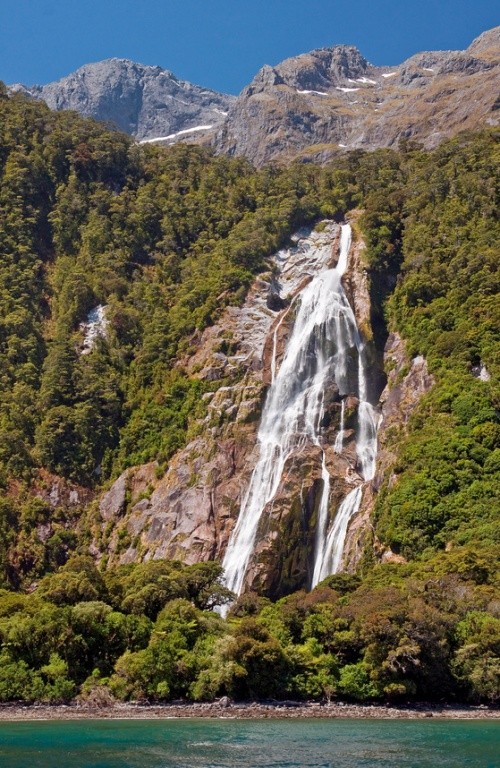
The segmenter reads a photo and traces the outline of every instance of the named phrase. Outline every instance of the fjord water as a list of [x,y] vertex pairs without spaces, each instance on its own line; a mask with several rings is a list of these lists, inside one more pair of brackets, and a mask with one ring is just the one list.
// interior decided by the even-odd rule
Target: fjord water
[[498,768],[499,723],[490,721],[354,720],[333,719],[301,720],[117,720],[26,722],[0,722],[0,765],[4,768],[164,768],[226,768],[232,766],[244,768],[440,768]]
[[[278,371],[276,364],[276,333],[273,347],[272,382],[263,411],[258,434],[259,457],[241,506],[238,518],[223,561],[227,586],[237,594],[241,592],[249,562],[253,551],[260,519],[266,507],[276,495],[288,458],[308,443],[323,449],[322,466],[322,493],[319,501],[312,586],[339,569],[349,520],[358,510],[362,496],[361,484],[373,478],[375,467],[377,413],[368,400],[368,372],[364,344],[357,327],[356,319],[343,288],[341,280],[347,266],[351,240],[351,226],[346,224],[341,227],[340,252],[336,267],[322,271],[309,282],[300,294],[298,311],[284,357]],[[334,381],[341,398],[354,393],[359,400],[356,442],[359,480],[341,504],[329,527],[330,476],[327,467],[322,432],[325,390]],[[342,452],[345,404],[342,398],[340,429],[333,449],[338,453]]]

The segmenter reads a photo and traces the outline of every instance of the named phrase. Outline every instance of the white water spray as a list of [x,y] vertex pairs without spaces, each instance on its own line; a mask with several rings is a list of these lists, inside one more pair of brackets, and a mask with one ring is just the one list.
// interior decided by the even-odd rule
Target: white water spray
[[[349,521],[358,512],[362,498],[363,483],[354,487],[340,504],[327,535],[318,537],[313,576],[311,587],[313,587],[326,577],[339,571],[341,566],[343,552]],[[375,409],[366,399],[366,374],[363,346],[359,350],[359,385],[358,430],[356,442],[356,450],[358,462],[358,470],[363,482],[371,480],[375,475],[377,438],[378,415]]]
[[342,453],[344,437],[345,425],[345,399],[342,399],[341,403],[341,407],[340,424],[338,433],[335,440],[334,447],[334,451],[338,454]]
[[[366,400],[366,382],[363,350],[354,315],[341,284],[341,278],[346,268],[351,240],[351,227],[345,224],[342,228],[339,260],[335,268],[322,271],[301,292],[300,303],[291,337],[280,368],[276,370],[276,338],[274,339],[272,368],[273,379],[263,411],[258,435],[259,457],[241,506],[237,522],[230,539],[223,563],[227,586],[237,594],[241,591],[263,511],[275,497],[288,458],[309,443],[322,448],[321,426],[324,414],[324,393],[330,381],[335,380],[341,397],[352,391],[350,365],[353,354],[358,354],[359,426],[357,452],[361,476],[365,481],[374,466],[376,429],[374,411]],[[339,525],[339,539],[332,530],[327,531],[330,478],[323,449],[322,466],[322,491],[319,503],[313,585],[319,580],[333,557],[340,559],[349,519],[359,507],[362,489],[344,513],[343,508],[352,494],[348,495],[339,509],[336,519],[346,517],[345,530]],[[341,430],[343,434],[344,405],[342,401]]]

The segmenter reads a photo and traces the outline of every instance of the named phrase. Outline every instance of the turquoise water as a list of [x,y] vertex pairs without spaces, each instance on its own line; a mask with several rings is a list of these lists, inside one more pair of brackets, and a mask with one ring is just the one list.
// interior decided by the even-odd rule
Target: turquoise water
[[500,723],[488,721],[301,720],[240,721],[236,720],[90,721],[14,722],[0,724],[0,767],[5,768],[224,768],[231,766],[246,768],[393,768],[500,768]]

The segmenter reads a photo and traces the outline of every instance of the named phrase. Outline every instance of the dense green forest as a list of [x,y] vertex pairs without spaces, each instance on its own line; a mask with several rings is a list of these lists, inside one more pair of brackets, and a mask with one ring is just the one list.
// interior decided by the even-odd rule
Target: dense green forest
[[[0,701],[19,699],[61,701],[106,690],[119,699],[211,699],[225,693],[235,697],[445,698],[495,701],[500,687],[500,630],[497,563],[500,449],[498,254],[498,132],[456,136],[430,153],[405,141],[398,150],[341,153],[329,166],[297,165],[255,171],[245,160],[214,156],[200,147],[177,145],[167,150],[145,145],[73,113],[52,113],[44,105],[0,91]],[[90,555],[85,509],[60,507],[54,511],[36,492],[52,474],[95,492],[126,467],[157,458],[161,467],[193,435],[203,411],[203,382],[188,377],[181,364],[197,332],[214,321],[227,303],[241,303],[253,278],[298,227],[330,217],[340,220],[351,209],[361,208],[376,341],[381,347],[389,330],[399,330],[411,356],[424,355],[435,382],[406,427],[391,434],[391,449],[398,458],[378,496],[371,541],[356,576],[333,575],[309,594],[298,592],[274,603],[253,593],[239,598],[225,621],[210,609],[228,600],[217,563],[190,566],[160,561],[99,571]],[[82,323],[95,306],[106,305],[107,333],[84,355]],[[404,556],[408,563],[380,565],[375,558],[375,540]]]

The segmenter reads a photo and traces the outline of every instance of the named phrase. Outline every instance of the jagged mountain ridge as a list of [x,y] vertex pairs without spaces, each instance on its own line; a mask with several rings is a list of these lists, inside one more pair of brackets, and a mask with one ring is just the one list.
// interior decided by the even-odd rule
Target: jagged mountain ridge
[[[0,701],[65,701],[81,693],[76,702],[101,707],[116,698],[148,701],[264,698],[393,700],[497,702],[498,586],[498,526],[500,457],[498,327],[498,219],[495,207],[499,130],[458,135],[431,151],[350,152],[325,167],[299,164],[253,171],[247,162],[180,144],[166,151],[134,143],[129,137],[71,112],[53,112],[40,101],[8,96],[0,85],[0,393]],[[298,442],[277,493],[261,517],[245,587],[228,623],[205,612],[229,597],[220,583],[220,559],[260,452],[255,450],[274,380],[307,383],[320,338],[334,355],[334,337],[320,321],[311,335],[296,332],[323,265],[344,264],[336,235],[341,221],[352,221],[354,238],[343,287],[372,356],[369,381],[360,374],[361,350],[355,337],[345,348],[354,365],[346,365],[347,386],[314,386],[313,444]],[[381,416],[376,470],[347,530],[342,569],[309,593],[293,590],[316,583],[315,562],[323,564],[325,511],[342,522],[344,502],[359,491],[362,390],[379,403]],[[305,362],[286,368],[296,338],[304,340]],[[311,227],[321,249],[303,248]]]
[[24,92],[33,97],[45,101],[50,108],[56,110],[72,109],[83,115],[114,123],[117,127],[141,140],[167,136],[202,126],[205,132],[220,124],[225,117],[234,97],[201,87],[179,79],[171,72],[158,66],[147,66],[124,59],[114,58],[86,65],[61,80],[42,86],[27,87],[19,84],[12,86],[11,90]]
[[178,79],[169,71],[120,59],[112,59],[85,66],[57,82],[29,88],[18,84],[11,88],[44,100],[53,109],[74,109],[85,115],[110,121],[140,140],[199,141],[213,144],[218,153],[245,156],[258,166],[279,159],[327,160],[334,151],[357,148],[371,149],[396,146],[401,139],[412,138],[431,148],[461,130],[497,124],[498,96],[500,89],[500,26],[481,34],[465,51],[422,52],[393,67],[372,66],[353,45],[341,45],[320,49],[288,59],[273,67],[265,65],[238,97],[214,92]]
[[284,61],[275,67],[264,67],[234,103],[216,142],[219,152],[248,156],[257,166],[278,158],[289,159],[297,157],[323,160],[340,147],[371,149],[394,146],[403,138],[413,138],[431,147],[461,130],[497,124],[495,113],[500,85],[500,26],[478,37],[466,51],[426,52],[417,54],[395,67],[373,67],[354,46],[338,46],[316,50]]

